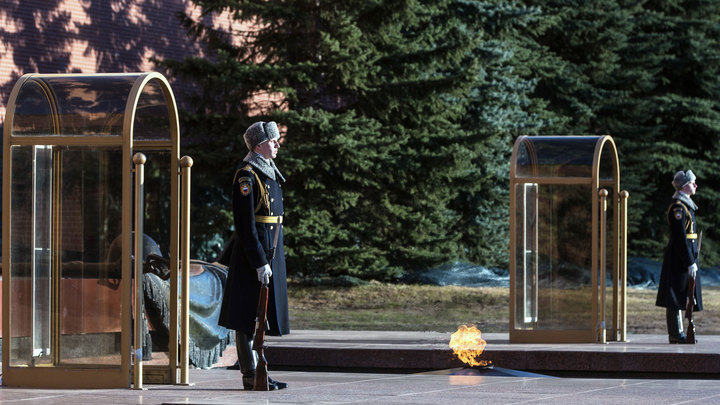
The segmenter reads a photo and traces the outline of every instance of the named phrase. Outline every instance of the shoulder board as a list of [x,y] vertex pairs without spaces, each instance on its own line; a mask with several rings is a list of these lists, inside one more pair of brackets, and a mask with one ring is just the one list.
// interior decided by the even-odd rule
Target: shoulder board
[[677,200],[672,204],[671,204],[668,210],[668,218],[672,217],[676,220],[682,220],[684,213],[687,219],[691,218],[691,214],[689,210],[685,204],[679,200]]
[[244,166],[238,169],[237,168],[236,174],[239,172],[252,172],[252,166],[249,164],[248,164]]
[[675,208],[680,208],[684,210],[689,215],[690,210],[689,209],[686,204],[679,200],[678,199],[674,205]]
[[234,176],[233,183],[234,183],[243,179],[243,178],[247,178],[250,174],[251,173],[253,173],[251,165],[248,164],[241,168],[236,171]]

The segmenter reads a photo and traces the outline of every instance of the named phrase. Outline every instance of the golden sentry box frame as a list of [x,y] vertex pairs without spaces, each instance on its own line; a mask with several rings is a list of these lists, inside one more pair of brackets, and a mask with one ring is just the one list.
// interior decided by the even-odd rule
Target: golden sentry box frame
[[[4,127],[3,174],[2,323],[2,383],[7,386],[80,388],[129,387],[142,388],[143,376],[158,383],[187,384],[188,354],[189,179],[192,159],[179,157],[179,122],[174,96],[166,78],[159,73],[124,73],[120,74],[26,74],[17,81],[9,97]],[[170,321],[168,350],[159,364],[143,367],[140,333],[143,319],[141,279],[143,260],[133,260],[133,252],[142,253],[143,238],[134,238],[132,233],[142,234],[147,209],[165,221],[157,230],[170,257]],[[146,178],[159,189],[144,200]],[[112,246],[119,247],[119,257],[107,258]]]
[[[627,191],[621,191],[617,149],[611,136],[519,136],[514,144],[510,169],[510,341],[514,343],[581,343],[626,340],[626,297]],[[611,278],[612,300],[606,300],[606,278],[609,273]]]

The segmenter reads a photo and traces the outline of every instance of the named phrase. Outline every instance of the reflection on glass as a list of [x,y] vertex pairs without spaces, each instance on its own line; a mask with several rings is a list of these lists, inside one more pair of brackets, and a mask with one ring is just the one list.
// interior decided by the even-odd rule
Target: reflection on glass
[[33,289],[31,298],[33,334],[32,339],[33,358],[36,364],[45,364],[51,362],[50,347],[51,320],[49,312],[52,286],[50,282],[51,240],[52,240],[50,222],[52,206],[51,196],[52,186],[52,148],[48,146],[38,146],[33,148],[33,199],[32,216],[34,224],[33,228],[32,243],[34,253],[31,264],[31,284]]
[[[11,341],[11,366],[25,366],[73,364],[120,366],[120,326],[121,301],[119,283],[121,275],[118,263],[105,260],[110,244],[121,231],[121,177],[118,173],[122,154],[120,148],[106,148],[30,146],[14,146],[12,150],[13,168],[11,270],[12,274]],[[59,347],[59,352],[49,352],[51,347]]]
[[[34,270],[41,272],[48,269],[33,269],[33,219],[33,147],[12,147],[11,154],[14,175],[11,181],[11,208],[13,212],[11,219],[11,228],[14,232],[10,249],[11,265],[10,271],[12,275],[10,317],[12,321],[10,333],[4,336],[10,336],[10,366],[17,366],[33,365],[33,307],[32,298],[33,287],[31,283]],[[49,265],[39,261],[36,266]]]
[[519,266],[516,289],[516,307],[520,312],[514,316],[518,325],[527,324],[533,324],[537,322],[538,286],[538,250],[537,193],[538,185],[534,183],[516,185],[517,207],[521,207],[516,214],[517,233],[516,250],[517,255],[516,262]]
[[536,137],[525,137],[517,154],[517,160],[516,177],[542,177],[546,178],[559,177],[592,177],[592,166],[595,148],[599,137],[585,136],[541,136]]
[[61,168],[60,200],[62,204],[61,217],[61,255],[62,265],[61,304],[62,312],[60,342],[61,351],[59,363],[88,364],[120,364],[119,345],[121,303],[119,286],[121,276],[119,262],[106,260],[111,243],[121,232],[121,176],[116,175],[122,158],[121,149],[94,149],[78,147],[63,150],[57,157]]
[[[613,300],[608,297],[608,291],[612,291],[614,278],[620,275],[613,274],[613,257],[619,257],[619,246],[614,241],[620,242],[616,236],[614,225],[614,218],[615,204],[612,203],[616,198],[611,187],[603,188],[608,192],[605,217],[605,231],[606,238],[605,249],[606,253],[605,268],[605,287],[606,298],[604,301],[605,305],[604,314],[606,319],[599,319],[599,322],[605,321],[609,328],[611,329],[613,309]],[[600,283],[602,279],[601,275],[603,270],[599,267],[601,262],[598,257],[598,280],[599,291],[603,291],[602,287]],[[602,243],[601,233],[603,229],[598,229],[598,243]],[[600,214],[603,212],[600,207]],[[604,302],[601,299],[600,303]]]
[[[171,169],[175,161],[169,151],[149,151],[140,151],[145,154],[147,158],[145,165],[144,226],[145,237],[144,250],[145,255],[152,253],[165,258],[169,258],[170,250],[170,243],[171,203]],[[169,289],[169,281],[152,272],[147,265],[144,269],[143,286],[147,330],[142,331],[147,335],[144,341],[149,347],[143,347],[146,364],[157,365],[169,365],[169,316],[170,310]]]
[[[516,234],[516,284],[514,288],[518,291],[515,316],[517,329],[575,330],[592,328],[591,322],[592,308],[591,303],[592,289],[591,234],[592,212],[588,199],[591,190],[590,186],[567,185],[541,185],[519,184],[516,190],[517,202],[516,223],[518,227]],[[528,208],[529,214],[521,212],[523,207]]]
[[142,151],[148,157],[145,166],[145,194],[144,198],[145,206],[144,232],[158,244],[165,257],[169,257],[170,247],[170,229],[168,225],[171,221],[170,209],[171,205],[171,174],[174,161],[169,151]]
[[17,99],[13,121],[13,135],[47,135],[56,133],[58,129],[56,124],[53,120],[53,111],[47,88],[40,83],[35,81],[28,81],[22,88]]
[[[615,163],[614,151],[610,148],[603,148],[601,155],[599,167],[599,179],[602,181],[613,181],[614,177],[614,161]],[[611,191],[611,187],[606,187],[610,193]],[[612,199],[607,200],[612,202]]]
[[168,107],[162,88],[157,80],[150,80],[144,88],[137,105],[133,135],[134,139],[139,140],[171,140],[170,121]]
[[17,98],[19,108],[16,108],[13,124],[13,135],[113,135],[118,136],[122,135],[123,121],[127,100],[133,85],[137,79],[138,75],[74,75],[72,76],[35,76],[26,81],[20,90]]

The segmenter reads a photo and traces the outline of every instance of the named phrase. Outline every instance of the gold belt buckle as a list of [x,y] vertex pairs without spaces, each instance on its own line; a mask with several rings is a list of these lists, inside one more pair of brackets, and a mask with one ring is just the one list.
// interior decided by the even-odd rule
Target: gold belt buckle
[[256,222],[263,223],[273,224],[282,223],[283,217],[281,216],[272,216],[256,215],[255,218]]

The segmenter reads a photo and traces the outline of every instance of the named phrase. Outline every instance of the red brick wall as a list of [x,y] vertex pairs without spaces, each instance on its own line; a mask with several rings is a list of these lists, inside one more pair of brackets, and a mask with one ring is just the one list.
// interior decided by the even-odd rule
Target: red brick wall
[[[10,91],[19,77],[26,73],[102,73],[158,71],[150,61],[150,57],[181,59],[191,55],[203,55],[203,51],[180,25],[176,14],[182,11],[200,19],[200,12],[185,0],[1,0],[0,10],[0,126],[4,122],[6,107]],[[227,15],[204,18],[204,22],[225,29],[231,25]],[[190,87],[181,83],[171,83],[178,103],[183,104],[184,92]]]
[[[4,124],[8,96],[17,80],[25,73],[104,73],[160,71],[149,61],[150,57],[180,59],[193,55],[206,56],[206,54],[193,38],[189,37],[180,24],[177,13],[184,12],[197,19],[202,18],[204,23],[225,30],[242,28],[232,22],[228,15],[200,17],[200,11],[187,0],[0,0],[0,127]],[[63,247],[75,251],[83,251],[81,220],[76,221],[76,227],[72,227],[73,221],[67,219],[64,223]],[[83,216],[81,202],[69,198],[63,201],[63,219]],[[177,103],[182,105],[192,84],[171,82]],[[64,306],[81,305],[90,309],[96,299],[92,294],[86,303],[84,293],[82,297],[63,298]],[[93,330],[108,330],[108,325],[98,324]],[[115,312],[105,317],[114,321]],[[88,285],[97,285],[97,280],[90,280]],[[83,325],[78,325],[85,332],[91,331]],[[94,318],[88,318],[90,323],[95,322]]]

